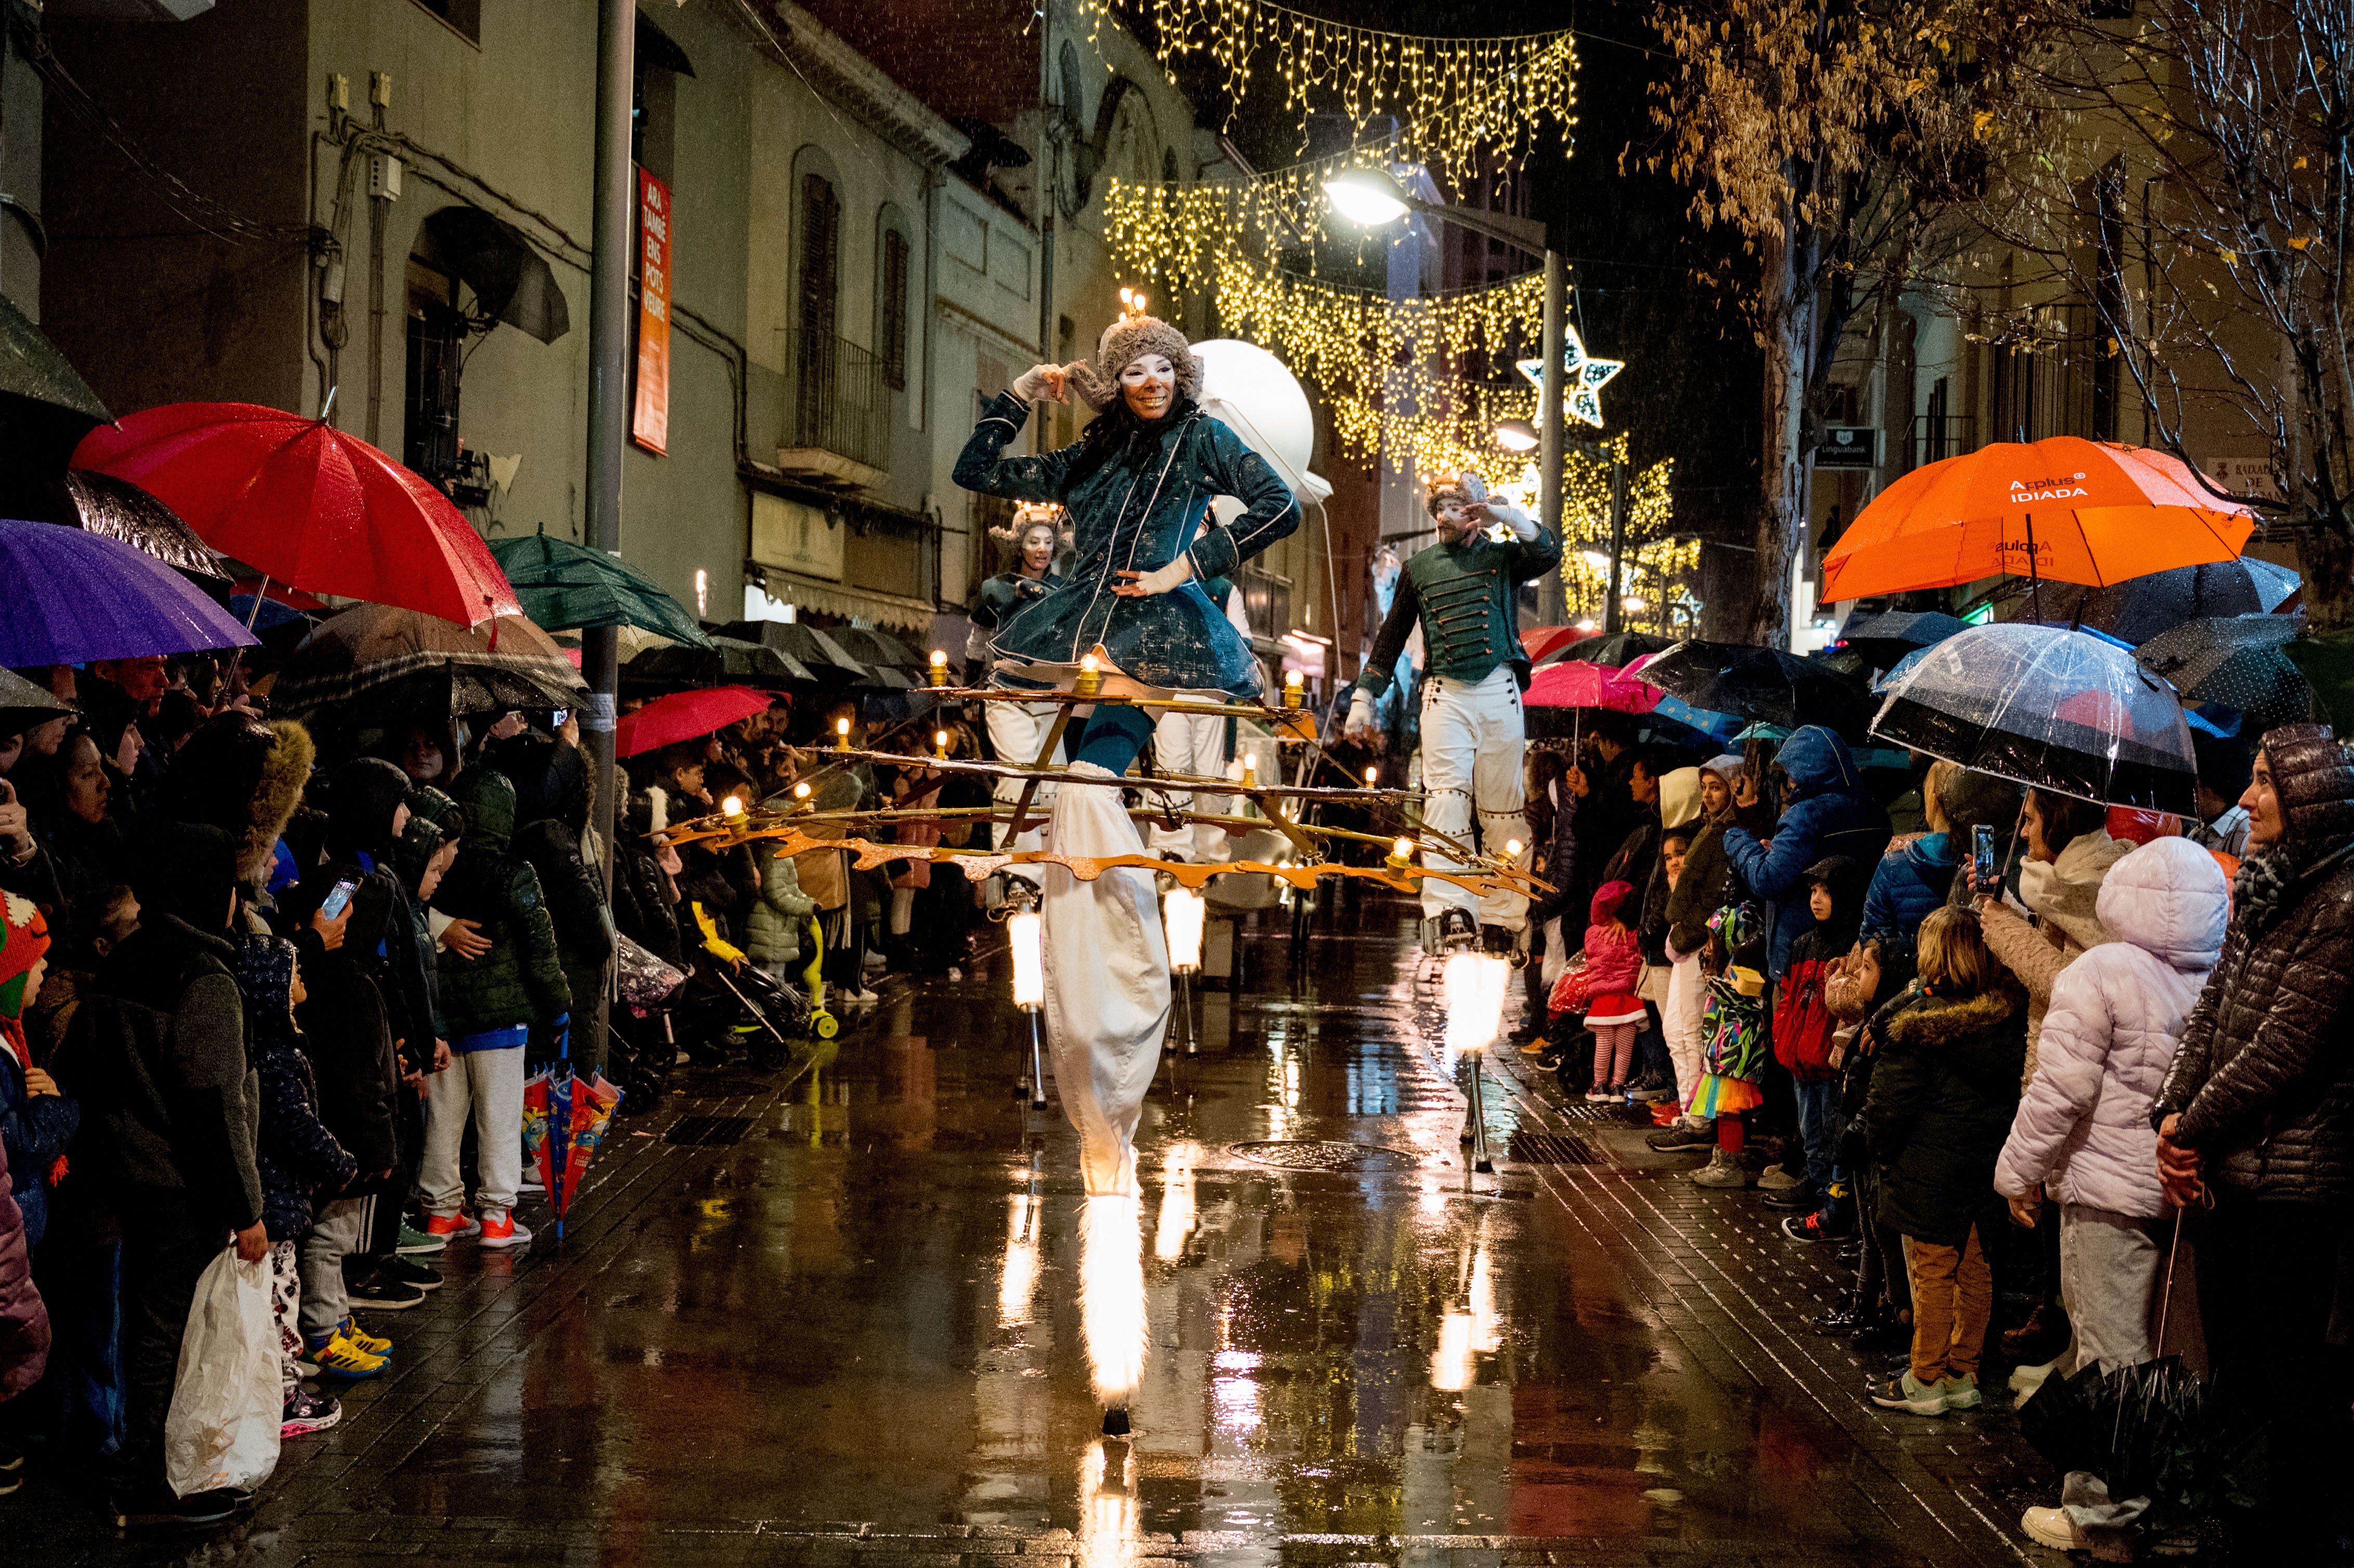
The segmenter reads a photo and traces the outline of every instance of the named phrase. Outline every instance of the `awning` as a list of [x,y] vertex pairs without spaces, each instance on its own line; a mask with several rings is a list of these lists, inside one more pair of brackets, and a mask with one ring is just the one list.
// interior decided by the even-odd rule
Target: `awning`
[[766,592],[773,599],[803,607],[820,613],[871,621],[890,629],[928,636],[938,609],[932,601],[871,589],[818,581],[780,569],[754,563],[754,569],[763,577]]

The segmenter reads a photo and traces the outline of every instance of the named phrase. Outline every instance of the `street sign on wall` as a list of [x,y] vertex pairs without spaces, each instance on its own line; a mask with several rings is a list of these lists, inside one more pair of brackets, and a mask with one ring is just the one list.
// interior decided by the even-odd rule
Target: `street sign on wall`
[[659,455],[667,452],[670,352],[671,212],[670,193],[663,181],[640,168],[640,309],[636,383],[631,433],[636,444]]

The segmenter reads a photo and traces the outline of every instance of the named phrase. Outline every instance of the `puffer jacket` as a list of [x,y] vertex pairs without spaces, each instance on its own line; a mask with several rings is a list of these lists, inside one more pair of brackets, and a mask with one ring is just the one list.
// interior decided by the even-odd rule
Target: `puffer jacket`
[[[1635,992],[1643,967],[1641,949],[1635,939],[1621,939],[1605,924],[1615,916],[1623,920],[1631,889],[1625,882],[1613,881],[1597,890],[1589,905],[1589,924],[1584,938],[1588,998],[1595,1001]],[[1630,927],[1627,938],[1634,937]]]
[[2249,1198],[2338,1203],[2354,1194],[2354,1081],[2344,1048],[2354,1003],[2354,844],[2306,868],[2279,917],[2260,932],[2252,930],[2244,909],[2236,909],[2221,957],[2195,1006],[2151,1117],[2153,1125],[2179,1111],[2178,1141],[2200,1152],[2205,1180]]
[[1882,1171],[1878,1220],[1909,1237],[1939,1245],[1961,1245],[1993,1202],[1992,1177],[2018,1103],[2017,1069],[2024,1046],[2024,997],[2005,984],[1969,997],[1941,997],[1916,991],[1873,1021],[1886,1041],[1879,1052],[1865,1107],[1866,1136],[1872,1160]]
[[761,841],[755,853],[760,874],[760,892],[748,916],[746,951],[755,964],[775,970],[801,960],[802,923],[816,908],[815,901],[801,890],[794,857],[776,853],[777,840]]
[[468,821],[457,858],[437,892],[435,906],[448,916],[477,921],[493,946],[482,958],[469,960],[445,949],[439,959],[442,1001],[453,1039],[523,1024],[547,1024],[569,1012],[572,1002],[553,926],[536,874],[528,863],[508,852],[514,826],[515,795],[511,782],[495,769],[476,767],[459,780],[456,793]]
[[1880,945],[1883,967],[1911,963],[1914,938],[1926,916],[1946,903],[1959,865],[1953,836],[1950,832],[1931,832],[1892,846],[1875,868],[1864,901],[1861,938]]
[[2095,831],[2071,841],[2053,863],[2026,862],[2020,868],[2020,896],[2036,916],[2033,923],[2001,903],[1981,913],[1982,933],[1989,951],[2019,981],[2029,998],[2027,1044],[2022,1088],[2037,1071],[2040,1030],[2057,980],[2084,951],[2112,939],[2099,915],[2099,895],[2105,877],[2135,846]]
[[258,1075],[260,1099],[256,1152],[267,1234],[273,1243],[296,1240],[311,1226],[318,1202],[345,1191],[357,1171],[356,1159],[341,1146],[321,1120],[315,1071],[300,1046],[290,1000],[296,952],[292,943],[275,938],[250,937],[239,942],[231,967],[245,1001],[248,1055]]
[[2006,1196],[2020,1196],[2041,1181],[2058,1201],[2146,1218],[2158,1218],[2165,1209],[2157,1176],[2157,1139],[2147,1118],[2197,997],[2220,955],[2230,911],[2227,885],[2211,854],[2188,839],[2164,837],[2139,848],[2115,863],[2100,891],[2097,914],[2115,939],[2090,948],[2058,979],[2043,1018],[2039,1065],[2021,1100],[1997,1168],[1995,1188]]
[[1806,869],[1826,856],[1842,856],[1859,865],[1875,865],[1892,835],[1886,810],[1862,789],[1861,772],[1844,741],[1822,726],[1805,726],[1794,732],[1779,749],[1775,761],[1790,779],[1794,797],[1775,825],[1769,851],[1751,831],[1736,825],[1723,834],[1724,852],[1734,873],[1772,914],[1768,974],[1776,980],[1787,971],[1793,945],[1813,924]]
[[569,743],[526,733],[495,749],[493,765],[516,785],[518,823],[510,847],[536,872],[556,936],[572,1003],[586,1012],[607,990],[615,947],[615,925],[600,867],[584,853],[583,842],[591,807],[592,780],[584,754]]
[[23,1215],[26,1245],[37,1247],[46,1234],[49,1197],[49,1175],[71,1146],[81,1122],[78,1101],[67,1095],[29,1096],[25,1070],[9,1045],[0,1041],[0,1144],[5,1147],[15,1182],[15,1204]]
[[51,1340],[51,1329],[45,1304],[32,1279],[23,1222],[13,1195],[5,1150],[0,1150],[0,1402],[14,1396],[39,1383],[45,1370]]

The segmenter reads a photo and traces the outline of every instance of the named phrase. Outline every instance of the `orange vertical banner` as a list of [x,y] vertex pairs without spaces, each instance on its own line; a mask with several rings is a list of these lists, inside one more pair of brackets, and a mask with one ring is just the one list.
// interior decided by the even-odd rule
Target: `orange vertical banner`
[[631,434],[635,443],[657,454],[666,453],[669,406],[671,262],[671,194],[665,183],[642,168],[639,170],[640,319],[635,394]]

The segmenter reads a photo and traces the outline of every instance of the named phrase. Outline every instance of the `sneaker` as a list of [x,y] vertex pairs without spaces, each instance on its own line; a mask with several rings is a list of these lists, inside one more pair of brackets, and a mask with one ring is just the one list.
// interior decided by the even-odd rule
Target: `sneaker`
[[[1810,1213],[1819,1206],[1820,1201],[1808,1185],[1777,1190],[1767,1188],[1762,1206],[1776,1212],[1787,1213]],[[1761,1179],[1760,1187],[1765,1188],[1765,1183]]]
[[398,1255],[419,1255],[439,1253],[444,1249],[451,1238],[448,1234],[435,1234],[419,1230],[403,1221],[399,1227],[396,1251]]
[[333,1394],[307,1393],[298,1388],[282,1406],[281,1441],[328,1430],[339,1423],[342,1413],[340,1401]]
[[1624,1097],[1623,1091],[1615,1092],[1606,1088],[1597,1087],[1588,1091],[1584,1097],[1586,1103],[1608,1104],[1621,1101]]
[[2039,1302],[2024,1323],[2001,1334],[2001,1344],[2005,1358],[2019,1364],[2038,1364],[2057,1359],[2071,1342],[2073,1330],[2066,1310],[2054,1302]]
[[[430,1214],[427,1216],[423,1234],[429,1238],[437,1238],[443,1245],[450,1240],[479,1235],[481,1225],[472,1214],[461,1209],[451,1214]],[[399,1250],[410,1250],[404,1245]]]
[[389,1360],[393,1351],[393,1342],[387,1339],[370,1334],[356,1328],[354,1319],[347,1315],[336,1328],[335,1332],[348,1340],[364,1353]]
[[421,1291],[429,1293],[440,1287],[443,1278],[437,1269],[395,1254],[393,1257],[382,1261],[377,1272],[384,1277],[399,1281]]
[[1553,1048],[1545,1037],[1540,1034],[1520,1047],[1522,1054],[1533,1057],[1543,1056]]
[[366,1352],[338,1331],[325,1336],[312,1336],[308,1342],[309,1359],[318,1365],[323,1376],[333,1376],[355,1381],[372,1378],[381,1373],[387,1364],[386,1358]]
[[1908,1371],[1883,1383],[1875,1383],[1870,1393],[1871,1402],[1880,1407],[1924,1416],[1941,1416],[1948,1407],[1945,1383],[1923,1384]]
[[1785,1234],[1795,1241],[1820,1244],[1830,1244],[1842,1241],[1848,1233],[1844,1228],[1826,1221],[1822,1210],[1808,1213],[1790,1215],[1784,1220],[1781,1227]]
[[862,987],[859,991],[846,995],[845,1000],[852,1004],[863,1007],[870,1007],[879,1003],[879,995],[870,988]]
[[1712,1122],[1688,1118],[1680,1119],[1662,1131],[1651,1135],[1645,1139],[1649,1148],[1659,1152],[1678,1152],[1715,1148],[1718,1136]]
[[515,1222],[511,1213],[486,1213],[482,1222],[482,1245],[487,1248],[500,1249],[528,1244],[532,1239],[532,1232]]
[[229,1489],[217,1489],[177,1499],[165,1487],[110,1499],[109,1508],[115,1527],[122,1530],[187,1528],[207,1526],[228,1520],[250,1499],[248,1493]]
[[1677,1092],[1672,1086],[1638,1086],[1629,1090],[1628,1097],[1632,1102],[1639,1104],[1653,1104],[1674,1099]]
[[1946,1409],[1951,1410],[1967,1410],[1978,1408],[1984,1402],[1974,1374],[1958,1374],[1946,1377],[1941,1384]]
[[2062,1551],[2090,1550],[2091,1542],[2076,1526],[2064,1509],[2058,1507],[2031,1507],[2025,1510],[2021,1522],[2022,1531],[2032,1541],[2041,1545]]
[[1720,1147],[1713,1151],[1707,1164],[1689,1173],[1688,1180],[1703,1188],[1734,1190],[1746,1189],[1753,1179],[1739,1157]]
[[1756,1184],[1761,1191],[1772,1192],[1791,1191],[1806,1185],[1806,1179],[1803,1175],[1794,1174],[1779,1166],[1770,1166],[1758,1176]]
[[347,1301],[351,1307],[383,1311],[405,1310],[422,1304],[426,1298],[425,1292],[393,1277],[377,1272],[350,1283],[347,1287]]
[[2056,1361],[2037,1365],[2021,1365],[2014,1367],[2008,1378],[2008,1387],[2013,1393],[2024,1396],[2032,1393],[2048,1378],[2056,1367]]

